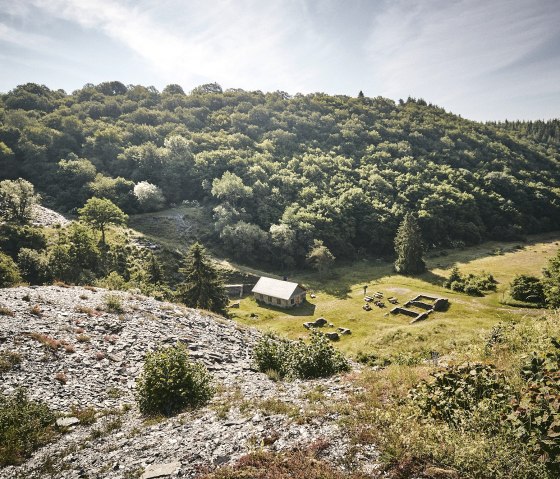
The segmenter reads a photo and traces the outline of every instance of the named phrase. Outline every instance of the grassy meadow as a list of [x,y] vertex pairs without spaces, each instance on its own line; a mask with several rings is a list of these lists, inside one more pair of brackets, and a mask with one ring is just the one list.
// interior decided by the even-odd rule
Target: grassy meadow
[[[365,260],[337,266],[329,273],[321,277],[318,273],[306,272],[289,279],[308,286],[308,303],[299,308],[284,310],[258,305],[250,294],[241,300],[239,309],[231,309],[232,317],[240,323],[295,339],[307,337],[309,333],[301,324],[322,316],[335,326],[323,328],[326,332],[341,327],[352,329],[352,335],[342,336],[337,346],[351,356],[361,352],[382,358],[391,357],[405,363],[411,363],[429,356],[432,350],[444,355],[460,350],[468,356],[476,357],[480,355],[476,345],[492,326],[500,321],[509,321],[540,315],[542,311],[517,305],[508,297],[508,284],[515,275],[522,273],[538,275],[557,250],[560,238],[558,233],[531,237],[526,243],[510,242],[491,242],[460,250],[432,253],[426,259],[428,270],[425,274],[412,278],[394,274],[390,263]],[[388,314],[393,305],[386,301],[386,297],[395,296],[401,305],[421,292],[450,299],[450,308],[445,312],[432,313],[427,320],[412,324],[407,316]],[[479,273],[484,271],[493,274],[498,282],[497,290],[483,297],[474,297],[444,289],[441,285],[453,266],[458,266],[463,273]],[[371,311],[364,311],[363,285],[368,285],[368,294],[378,291],[383,293],[386,307],[381,309],[373,305]],[[310,298],[309,293],[315,294],[316,298]]]

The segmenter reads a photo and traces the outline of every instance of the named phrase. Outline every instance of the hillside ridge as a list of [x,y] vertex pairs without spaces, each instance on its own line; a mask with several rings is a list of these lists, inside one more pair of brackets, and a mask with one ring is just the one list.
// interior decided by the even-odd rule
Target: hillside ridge
[[[252,368],[251,347],[262,334],[252,329],[236,326],[233,322],[214,315],[139,295],[93,288],[46,286],[42,287],[18,287],[0,290],[0,305],[14,314],[0,316],[0,351],[17,352],[22,360],[16,368],[2,374],[0,393],[11,393],[20,387],[26,387],[30,398],[43,400],[61,415],[72,418],[76,411],[94,407],[97,419],[93,425],[72,424],[57,441],[40,449],[23,465],[0,468],[0,478],[43,477],[48,463],[55,477],[73,478],[84,477],[115,478],[136,477],[160,464],[172,464],[172,474],[164,477],[196,477],[197,471],[232,462],[262,444],[275,451],[303,447],[319,439],[329,444],[324,453],[333,462],[340,460],[349,446],[333,414],[322,415],[306,394],[318,387],[328,401],[342,400],[351,388],[350,384],[338,377],[318,381],[277,383]],[[134,398],[135,379],[141,371],[145,353],[159,346],[168,346],[179,343],[186,344],[192,358],[203,362],[212,374],[219,393],[208,407],[166,419],[146,421],[139,415]],[[122,312],[104,312],[108,294],[121,299]],[[376,452],[366,448],[360,457],[370,468]],[[315,411],[312,416],[304,420],[293,418],[311,410]]]

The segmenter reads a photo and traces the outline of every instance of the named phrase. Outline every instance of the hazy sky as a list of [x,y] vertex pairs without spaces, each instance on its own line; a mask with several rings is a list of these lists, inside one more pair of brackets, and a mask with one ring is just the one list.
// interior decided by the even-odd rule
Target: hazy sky
[[356,96],[360,89],[368,96],[386,96],[392,98],[420,97],[465,117],[477,120],[560,118],[560,0],[22,0],[0,0],[0,91],[6,92],[21,83],[34,82],[70,92],[88,83],[116,80],[129,84],[153,85],[160,90],[167,84],[178,83],[187,91],[200,84],[216,81],[224,88],[308,93],[318,91]]

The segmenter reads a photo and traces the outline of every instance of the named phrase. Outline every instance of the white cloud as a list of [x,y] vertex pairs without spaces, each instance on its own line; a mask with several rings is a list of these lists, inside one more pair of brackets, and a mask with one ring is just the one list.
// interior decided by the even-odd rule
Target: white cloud
[[[551,85],[536,74],[531,80],[520,71],[516,72],[520,81],[523,76],[523,82],[517,84],[500,71],[528,56],[548,38],[557,32],[560,11],[550,2],[528,2],[521,0],[481,1],[466,0],[450,1],[433,0],[412,4],[408,1],[402,0],[391,3],[391,7],[375,19],[368,47],[372,70],[376,73],[382,87],[382,94],[395,98],[408,95],[421,96],[447,107],[452,106],[454,102],[466,103],[470,95],[500,94],[504,88],[511,90],[518,88],[543,88],[543,83]],[[489,92],[493,88],[497,91]]]
[[[275,84],[279,88],[290,88],[297,91],[310,84],[318,72],[308,63],[307,68],[299,69],[299,64],[312,49],[318,55],[324,55],[329,43],[313,33],[313,28],[306,28],[297,14],[301,12],[299,2],[260,2],[255,0],[235,1],[223,0],[211,3],[198,0],[189,2],[169,1],[162,4],[159,10],[146,5],[106,0],[32,0],[33,5],[53,16],[77,23],[85,28],[98,30],[125,45],[142,57],[163,77],[190,84],[201,79],[226,81],[233,86],[247,86],[261,89],[265,79],[267,84]],[[160,22],[157,17],[166,16],[166,22]],[[289,44],[302,47],[290,49]]]

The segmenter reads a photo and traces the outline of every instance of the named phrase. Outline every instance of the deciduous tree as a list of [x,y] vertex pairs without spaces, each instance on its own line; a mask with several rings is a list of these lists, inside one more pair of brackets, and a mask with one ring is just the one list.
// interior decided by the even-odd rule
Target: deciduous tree
[[102,237],[102,244],[105,245],[105,227],[112,224],[117,225],[124,225],[128,219],[127,215],[111,201],[107,199],[99,198],[94,197],[88,200],[84,206],[78,211],[79,213],[80,220],[101,231]]

